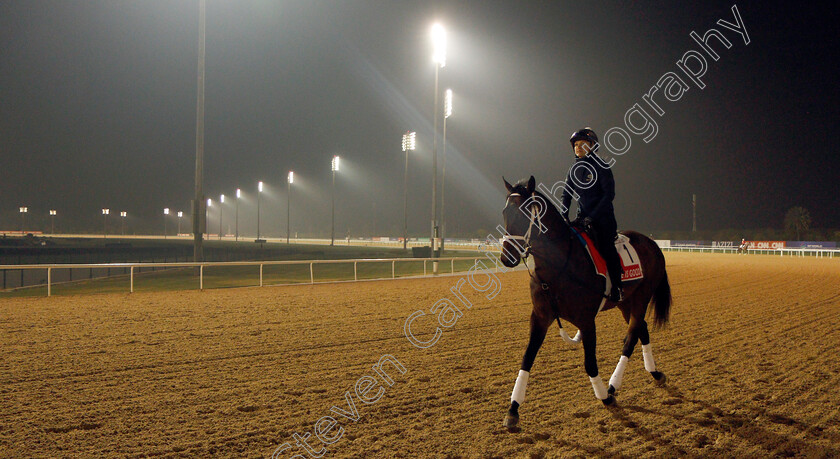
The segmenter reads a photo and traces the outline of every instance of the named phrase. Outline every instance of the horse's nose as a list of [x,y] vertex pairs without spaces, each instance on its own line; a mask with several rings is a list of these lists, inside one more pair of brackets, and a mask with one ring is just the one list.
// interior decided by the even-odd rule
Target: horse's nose
[[504,266],[510,268],[516,267],[519,263],[521,259],[518,255],[514,255],[515,252],[510,250],[506,247],[507,243],[502,245],[502,250],[500,256],[501,261]]

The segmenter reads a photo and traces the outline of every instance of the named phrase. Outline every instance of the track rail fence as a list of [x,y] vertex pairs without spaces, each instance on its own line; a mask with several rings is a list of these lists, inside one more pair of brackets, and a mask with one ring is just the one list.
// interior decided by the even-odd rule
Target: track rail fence
[[[799,256],[797,257],[811,256],[821,258],[832,258],[836,257],[840,258],[840,249],[797,248],[770,248],[766,249],[747,249],[747,254],[757,254],[787,256]],[[733,253],[738,253],[738,248],[724,247],[695,247],[688,246],[684,247],[666,247],[660,248],[664,251],[683,252]]]
[[[324,264],[353,264],[353,281],[359,281],[359,264],[386,263],[391,263],[391,277],[363,278],[368,280],[397,279],[396,268],[397,263],[423,263],[423,276],[429,275],[429,268],[440,273],[448,267],[448,273],[455,274],[455,261],[473,261],[472,267],[480,260],[489,260],[487,256],[477,256],[475,257],[422,258],[355,259],[319,260],[263,261],[211,262],[149,263],[52,264],[10,265],[0,265],[0,271],[46,270],[46,283],[18,288],[47,287],[47,296],[52,296],[53,276],[53,271],[65,269],[128,269],[129,285],[129,292],[134,293],[135,270],[158,268],[168,269],[175,268],[197,268],[199,289],[204,290],[205,267],[259,266],[259,287],[265,286],[263,272],[265,266],[290,265],[309,265],[309,284],[316,284],[315,265]],[[97,279],[106,279],[114,276],[104,276]],[[498,264],[493,264],[498,273]],[[304,284],[307,282],[297,282],[297,284]],[[335,282],[333,280],[320,282]]]

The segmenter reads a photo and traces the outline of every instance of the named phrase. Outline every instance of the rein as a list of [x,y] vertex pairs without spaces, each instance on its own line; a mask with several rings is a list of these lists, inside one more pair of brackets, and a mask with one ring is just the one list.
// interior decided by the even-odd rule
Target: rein
[[[548,292],[550,285],[540,279],[536,272],[532,272],[527,263],[527,257],[533,253],[533,248],[531,244],[532,232],[535,223],[540,227],[544,227],[539,214],[532,203],[530,207],[529,225],[525,234],[521,236],[517,235],[505,235],[500,242],[503,245],[505,241],[509,241],[524,249],[521,259],[522,258],[530,277],[540,285],[544,291]],[[590,285],[567,271],[567,268],[570,261],[574,237],[574,233],[570,232],[568,248],[563,266],[557,271],[582,287],[595,291],[603,297],[607,296],[599,289]],[[549,299],[559,322],[559,317],[554,304],[553,297],[549,294]],[[521,193],[510,193],[507,198],[508,201],[511,197],[521,197]],[[520,239],[525,244],[519,244]]]

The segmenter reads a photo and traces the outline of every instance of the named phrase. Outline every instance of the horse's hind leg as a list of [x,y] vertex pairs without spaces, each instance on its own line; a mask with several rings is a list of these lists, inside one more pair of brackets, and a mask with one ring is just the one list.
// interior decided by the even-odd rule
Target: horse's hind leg
[[590,325],[581,329],[585,356],[585,369],[592,385],[596,397],[606,405],[612,405],[615,401],[614,395],[609,394],[599,374],[596,353],[596,337],[595,326],[594,322]]
[[517,377],[511,397],[511,403],[507,414],[504,421],[504,426],[512,430],[518,428],[519,418],[518,409],[524,401],[530,370],[534,362],[536,356],[544,340],[551,318],[547,321],[532,312],[530,320],[530,335],[529,342],[522,360],[521,368]]
[[643,357],[645,370],[649,372],[655,380],[657,385],[664,385],[667,379],[664,373],[657,371],[650,343],[649,333],[647,325],[643,320],[640,324],[639,336],[642,346]]

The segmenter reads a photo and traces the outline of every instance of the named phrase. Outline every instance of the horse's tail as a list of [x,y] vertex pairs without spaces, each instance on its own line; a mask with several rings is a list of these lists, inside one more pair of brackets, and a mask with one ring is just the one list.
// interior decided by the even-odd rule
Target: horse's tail
[[661,280],[655,290],[652,298],[652,302],[654,307],[654,325],[660,327],[666,325],[669,319],[670,311],[672,304],[672,296],[667,274],[667,271],[665,271]]

